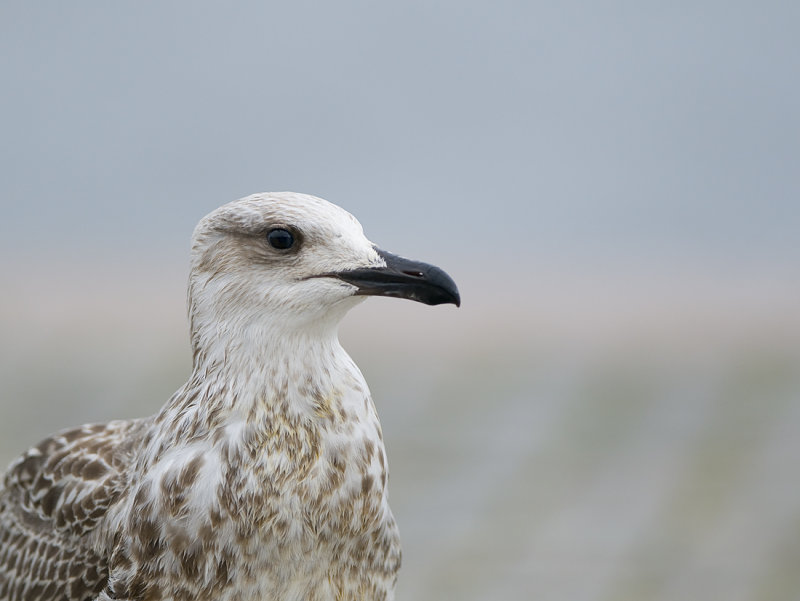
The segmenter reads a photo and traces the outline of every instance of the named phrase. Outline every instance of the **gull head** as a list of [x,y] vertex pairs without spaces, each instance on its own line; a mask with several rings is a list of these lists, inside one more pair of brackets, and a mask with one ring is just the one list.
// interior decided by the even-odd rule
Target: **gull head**
[[358,221],[345,210],[320,198],[296,193],[258,193],[224,205],[202,219],[193,233],[189,301],[194,344],[202,344],[204,338],[257,336],[315,330],[334,330],[345,312],[367,296],[386,296],[409,299],[432,305],[445,303],[460,304],[459,293],[453,280],[438,267],[396,256],[378,248],[366,238]]

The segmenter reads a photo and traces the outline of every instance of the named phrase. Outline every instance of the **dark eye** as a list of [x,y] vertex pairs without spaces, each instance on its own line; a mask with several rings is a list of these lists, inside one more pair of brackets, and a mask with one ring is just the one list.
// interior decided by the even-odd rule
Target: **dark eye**
[[291,248],[294,243],[294,238],[291,232],[285,229],[271,229],[267,235],[267,240],[272,247],[281,250],[285,250]]

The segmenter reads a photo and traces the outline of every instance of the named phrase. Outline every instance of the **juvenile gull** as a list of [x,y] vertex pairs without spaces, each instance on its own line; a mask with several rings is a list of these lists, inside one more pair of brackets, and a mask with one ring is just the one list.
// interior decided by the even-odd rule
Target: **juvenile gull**
[[365,380],[337,340],[338,323],[345,313],[367,295],[394,296],[428,304],[461,303],[455,283],[441,269],[383,252],[366,239],[358,222],[344,210],[319,198],[290,192],[253,195],[220,207],[200,221],[193,235],[188,300],[194,366],[191,377],[154,417],[83,426],[49,437],[10,465],[0,491],[0,601],[257,601],[391,600],[401,555],[397,528],[387,502],[387,466],[380,425]]

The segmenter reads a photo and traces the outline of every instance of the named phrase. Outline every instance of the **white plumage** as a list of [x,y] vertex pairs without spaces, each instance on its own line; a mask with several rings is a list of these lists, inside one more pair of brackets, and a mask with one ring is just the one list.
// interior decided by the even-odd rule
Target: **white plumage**
[[51,436],[10,465],[0,494],[0,601],[169,600],[338,600],[391,599],[401,554],[397,529],[387,502],[387,465],[379,422],[364,378],[336,339],[339,319],[365,295],[396,296],[432,304],[460,302],[455,284],[439,268],[394,256],[371,245],[353,216],[323,200],[298,193],[259,194],[225,205],[200,221],[193,235],[189,311],[194,358],[192,376],[154,417],[81,427]]

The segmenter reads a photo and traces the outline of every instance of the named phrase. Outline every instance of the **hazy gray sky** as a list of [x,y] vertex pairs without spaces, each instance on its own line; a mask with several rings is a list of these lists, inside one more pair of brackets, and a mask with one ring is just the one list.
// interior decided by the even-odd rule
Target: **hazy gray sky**
[[625,255],[656,259],[790,265],[800,263],[800,4],[796,2],[420,2],[72,2],[6,0],[0,7],[2,159],[0,232],[6,258],[77,253],[159,253],[184,260],[192,227],[205,212],[222,203],[255,191],[291,189],[317,194],[339,203],[358,216],[374,241],[408,255],[464,258],[509,257],[509,261]]

